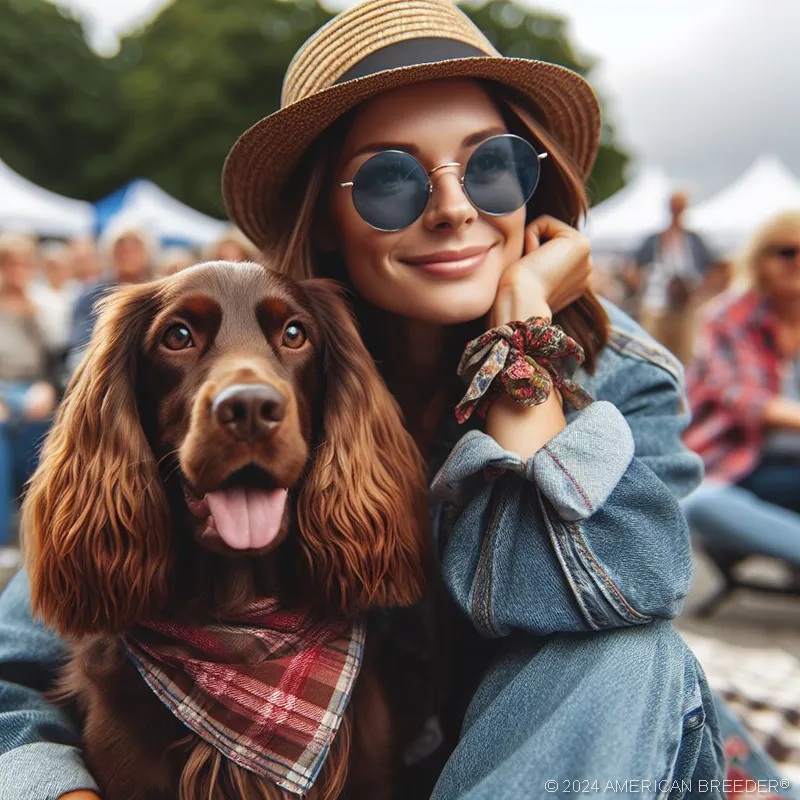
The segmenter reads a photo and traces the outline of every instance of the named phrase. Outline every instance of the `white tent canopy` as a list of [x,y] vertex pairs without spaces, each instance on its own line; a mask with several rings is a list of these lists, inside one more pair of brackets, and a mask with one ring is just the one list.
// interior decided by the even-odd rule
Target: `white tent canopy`
[[688,212],[686,225],[706,237],[711,245],[725,251],[739,246],[756,227],[773,215],[783,211],[800,209],[800,182],[775,155],[762,155],[742,175],[726,188]]
[[94,213],[90,203],[61,196],[36,185],[21,176],[0,160],[0,230],[15,230],[42,236],[65,237],[90,233],[93,227]]
[[649,167],[641,172],[634,180],[611,197],[589,211],[585,232],[597,251],[631,252],[638,246],[645,236],[665,228],[669,223],[668,203],[672,187],[667,175],[658,167]]
[[177,200],[151,181],[137,179],[95,205],[99,227],[104,228],[109,225],[120,226],[141,227],[163,243],[182,243],[198,246],[204,246],[214,241],[226,227],[226,223],[197,211]]

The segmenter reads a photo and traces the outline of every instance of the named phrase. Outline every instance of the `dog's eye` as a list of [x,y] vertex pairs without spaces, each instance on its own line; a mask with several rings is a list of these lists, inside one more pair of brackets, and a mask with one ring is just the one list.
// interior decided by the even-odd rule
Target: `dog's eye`
[[288,324],[283,333],[282,342],[283,346],[293,349],[299,349],[305,342],[307,337],[305,329],[300,323],[295,322]]
[[177,323],[170,326],[165,332],[162,337],[162,343],[169,349],[175,351],[186,349],[194,346],[194,342],[191,332],[185,324]]

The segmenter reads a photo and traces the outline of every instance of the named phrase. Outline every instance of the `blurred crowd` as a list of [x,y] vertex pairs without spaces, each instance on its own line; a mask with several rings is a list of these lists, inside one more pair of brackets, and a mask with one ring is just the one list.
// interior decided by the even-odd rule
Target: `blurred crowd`
[[159,248],[144,229],[111,225],[98,240],[81,238],[70,241],[38,241],[25,233],[0,232],[0,568],[15,568],[20,556],[15,544],[16,499],[34,467],[38,448],[48,428],[59,399],[92,334],[95,302],[115,285],[139,282],[175,273],[201,260],[245,261],[259,258],[256,248],[236,228],[230,228],[203,252],[181,247]]
[[785,562],[789,592],[800,593],[800,210],[784,212],[764,222],[732,259],[716,258],[701,237],[683,226],[688,197],[678,192],[670,198],[670,224],[665,230],[652,232],[613,272],[598,270],[596,288],[636,317],[644,329],[680,359],[685,369],[691,419],[684,442],[704,459],[706,477],[702,486],[685,501],[684,508],[695,539],[716,564],[729,587],[736,583],[735,568],[751,555],[768,556]]

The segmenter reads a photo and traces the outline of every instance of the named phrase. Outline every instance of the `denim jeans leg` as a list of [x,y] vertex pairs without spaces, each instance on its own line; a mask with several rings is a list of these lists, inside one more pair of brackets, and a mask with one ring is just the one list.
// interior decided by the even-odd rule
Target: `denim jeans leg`
[[0,421],[0,547],[8,545],[10,540],[11,521],[14,485],[14,462],[11,438],[11,424],[6,421]]
[[800,515],[760,499],[749,491],[738,486],[707,483],[703,485],[681,503],[693,534],[708,546],[721,550],[728,550],[735,554],[770,556],[800,565]]
[[797,489],[800,484],[800,463],[783,463],[766,461],[761,464],[749,475],[737,484],[766,502],[785,508],[796,513],[800,513],[800,494]]
[[498,661],[489,669],[468,711],[459,744],[443,770],[432,800],[522,800],[586,792],[620,797],[722,798],[700,782],[723,779],[724,761],[713,702],[699,663],[668,621],[656,621],[644,626],[583,634],[563,634],[544,640],[515,635]]

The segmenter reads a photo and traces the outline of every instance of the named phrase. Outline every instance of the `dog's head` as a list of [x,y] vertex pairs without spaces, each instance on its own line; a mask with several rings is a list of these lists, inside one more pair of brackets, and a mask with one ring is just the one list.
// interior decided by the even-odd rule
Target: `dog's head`
[[373,606],[408,604],[420,598],[424,581],[426,472],[394,402],[384,386],[335,286],[322,280],[296,282],[257,265],[219,262],[200,265],[161,281],[119,289],[103,303],[89,349],[69,387],[24,503],[23,527],[34,609],[61,632],[73,634],[122,630],[163,610],[170,601],[187,541],[221,559],[267,558],[291,537],[312,598],[333,613],[360,613]]

